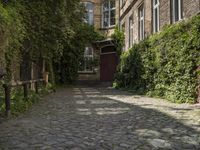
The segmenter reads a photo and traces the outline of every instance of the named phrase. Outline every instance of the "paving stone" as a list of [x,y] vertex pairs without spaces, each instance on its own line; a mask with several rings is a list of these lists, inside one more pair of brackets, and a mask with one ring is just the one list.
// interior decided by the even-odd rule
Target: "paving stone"
[[149,139],[149,143],[155,147],[156,148],[170,148],[171,146],[171,144],[166,141],[162,139]]
[[121,143],[120,146],[125,148],[129,148],[131,146],[125,143]]
[[173,104],[166,101],[136,95],[134,96],[127,92],[99,86],[94,87],[80,86],[75,86],[64,89],[59,89],[55,94],[51,94],[45,97],[29,111],[25,114],[17,118],[6,121],[0,124],[0,149],[17,150],[26,149],[35,150],[39,149],[62,150],[116,150],[147,150],[164,149],[185,150],[183,149],[200,150],[200,122],[199,109],[187,104]]

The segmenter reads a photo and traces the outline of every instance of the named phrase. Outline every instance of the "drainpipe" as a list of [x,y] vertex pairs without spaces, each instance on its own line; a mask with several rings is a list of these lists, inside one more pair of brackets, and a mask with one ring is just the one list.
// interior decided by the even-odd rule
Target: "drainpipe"
[[119,15],[118,20],[118,26],[121,31],[120,22],[120,0],[117,0],[119,1],[118,4],[119,2],[119,6],[118,15]]

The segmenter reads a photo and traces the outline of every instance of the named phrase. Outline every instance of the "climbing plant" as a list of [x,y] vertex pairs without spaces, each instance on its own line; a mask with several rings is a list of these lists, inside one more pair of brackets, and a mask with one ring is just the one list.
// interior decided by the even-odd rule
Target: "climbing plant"
[[1,67],[3,67],[6,69],[7,73],[6,79],[9,80],[11,79],[12,73],[12,69],[11,71],[12,65],[12,64],[21,62],[20,61],[20,49],[22,45],[22,42],[26,34],[25,27],[22,22],[22,18],[17,9],[18,8],[22,7],[21,6],[20,4],[10,3],[10,5],[8,5],[5,3],[0,3],[0,14],[1,24],[0,22],[1,41],[0,45],[1,49]]
[[1,59],[1,63],[7,71],[7,77],[10,81],[13,73],[16,68],[13,64],[26,64],[25,68],[31,67],[32,62],[37,62],[43,58],[46,62],[46,71],[50,72],[50,78],[51,82],[57,81],[60,82],[71,82],[76,79],[78,70],[78,64],[79,60],[83,55],[84,48],[88,43],[103,38],[100,34],[95,31],[93,27],[88,25],[83,21],[84,13],[84,7],[80,4],[80,0],[44,0],[38,1],[20,0],[8,1],[2,0],[0,4],[0,17],[1,21],[0,25],[1,43],[0,42],[2,55]]
[[121,31],[119,27],[120,26],[116,26],[114,32],[111,36],[111,37],[114,41],[115,42],[116,48],[118,55],[121,55],[122,50],[124,46],[125,38],[124,31]]
[[196,16],[191,19],[187,21],[183,21],[174,25],[167,26],[160,32],[151,36],[143,41],[136,44],[128,51],[122,54],[120,63],[118,67],[118,73],[117,73],[114,85],[117,87],[126,87],[138,92],[138,91],[152,96],[156,96],[165,98],[170,100],[174,102],[182,103],[187,102],[192,103],[196,102],[197,94],[196,96],[197,78],[197,68],[200,64],[200,16]]

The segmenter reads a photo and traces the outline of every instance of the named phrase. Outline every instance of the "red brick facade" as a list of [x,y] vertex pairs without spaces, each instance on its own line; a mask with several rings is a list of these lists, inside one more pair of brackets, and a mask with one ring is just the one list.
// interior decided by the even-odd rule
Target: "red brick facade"
[[[114,0],[115,2],[116,9],[115,10],[116,21],[115,25],[119,25],[122,28],[124,28],[125,34],[125,45],[124,49],[127,50],[131,47],[130,43],[130,17],[133,16],[132,29],[132,41],[131,43],[137,43],[139,40],[140,34],[139,29],[140,25],[139,20],[139,9],[142,5],[144,9],[144,37],[150,36],[153,32],[153,0],[124,0],[124,4],[121,4],[122,0]],[[114,30],[114,26],[107,28],[103,28],[102,25],[102,14],[103,2],[110,1],[108,0],[81,0],[84,2],[92,2],[94,5],[94,25],[96,29],[103,33],[109,38],[111,34],[112,34]],[[172,10],[172,2],[175,0],[158,0],[159,2],[159,28],[161,31],[163,27],[168,24],[171,24],[173,15]],[[181,6],[181,19],[179,19],[179,21],[187,19],[193,16],[198,14],[200,11],[200,0],[180,0]],[[99,73],[100,68],[99,67],[95,70],[99,70],[96,73],[88,75],[80,75],[81,79],[92,79],[99,80],[100,78],[100,71]],[[95,55],[98,56],[100,55],[100,49],[95,49]]]

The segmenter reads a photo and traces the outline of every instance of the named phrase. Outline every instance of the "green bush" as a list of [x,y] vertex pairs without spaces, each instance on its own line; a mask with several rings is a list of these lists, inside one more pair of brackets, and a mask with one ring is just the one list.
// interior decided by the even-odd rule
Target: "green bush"
[[179,23],[172,25],[167,26],[160,32],[151,36],[143,41],[136,44],[128,51],[123,53],[121,56],[121,60],[118,69],[114,83],[115,87],[121,88],[125,87],[137,91],[141,91],[146,94],[152,96],[156,96],[160,97],[165,98],[174,102],[181,103],[195,103],[197,95],[196,96],[195,89],[197,86],[197,68],[200,64],[200,16],[196,16],[191,19],[187,21],[183,21]]
[[[26,111],[32,107],[32,105],[36,103],[40,100],[41,100],[40,97],[45,95],[49,94],[49,91],[53,88],[55,88],[50,84],[48,84],[47,87],[44,87],[40,85],[39,94],[36,94],[36,92],[29,89],[28,96],[27,98],[24,98],[23,88],[22,87],[18,87],[12,88],[11,97],[11,110],[12,116],[17,116],[22,113]],[[4,117],[5,113],[5,100],[4,93],[0,93],[0,117]]]

